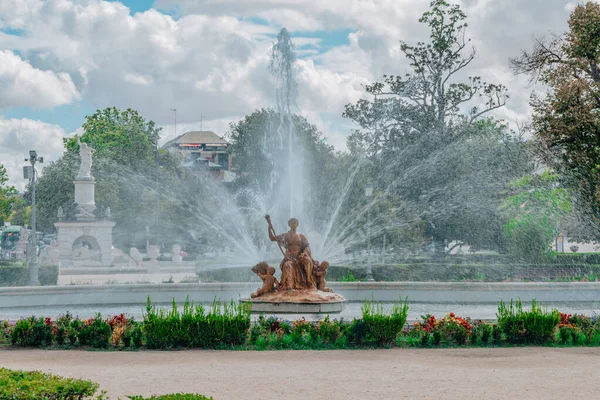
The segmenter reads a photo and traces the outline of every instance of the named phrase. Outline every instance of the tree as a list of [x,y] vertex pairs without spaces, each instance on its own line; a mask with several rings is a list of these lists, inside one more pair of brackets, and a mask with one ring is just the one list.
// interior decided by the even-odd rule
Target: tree
[[459,7],[442,0],[433,0],[429,11],[419,20],[430,28],[430,42],[419,42],[413,46],[401,41],[400,48],[409,62],[412,71],[404,75],[389,75],[365,88],[371,97],[346,106],[344,116],[355,121],[360,127],[351,136],[347,145],[351,152],[364,154],[373,161],[373,172],[377,185],[393,196],[411,210],[415,222],[426,221],[425,234],[436,242],[436,251],[442,251],[445,241],[462,240],[476,246],[496,247],[501,235],[501,225],[497,211],[499,196],[504,184],[516,176],[513,167],[522,174],[528,160],[521,140],[515,139],[504,125],[485,117],[489,112],[504,105],[508,97],[505,86],[486,82],[476,75],[464,81],[459,80],[475,57],[475,49],[468,46],[470,39],[465,39],[466,15]]
[[30,226],[31,212],[31,205],[28,205],[23,197],[17,197],[16,201],[12,205],[12,212],[9,218],[9,222],[13,225],[26,227]]
[[3,226],[5,221],[9,218],[12,210],[12,205],[16,200],[17,191],[14,186],[7,185],[8,180],[8,176],[7,171],[4,165],[0,164],[0,226]]
[[549,166],[556,170],[564,178],[563,182],[576,190],[578,205],[587,208],[597,221],[600,215],[600,49],[600,4],[588,1],[585,5],[578,5],[570,15],[568,32],[548,38],[544,37],[536,38],[532,51],[522,51],[519,57],[511,60],[511,66],[517,74],[529,74],[533,82],[539,81],[548,87],[544,97],[532,93],[531,102],[533,109],[532,124],[533,132],[539,145],[538,156]]
[[537,261],[549,253],[552,240],[556,238],[565,219],[572,211],[572,195],[569,190],[558,187],[559,176],[545,171],[542,175],[527,175],[511,182],[510,186],[511,194],[503,203],[502,209],[506,220],[503,233],[504,245],[509,253],[517,258],[529,261]]
[[[239,175],[234,184],[234,192],[243,192],[251,189],[260,193],[270,193],[281,184],[280,180],[286,178],[282,172],[287,168],[287,143],[282,141],[274,134],[282,122],[277,112],[270,109],[261,109],[252,113],[239,122],[231,124],[229,134],[230,143],[229,150],[232,155],[233,169]],[[301,182],[295,182],[298,186],[302,185],[303,194],[308,201],[307,207],[316,211],[323,210],[323,205],[328,202],[329,197],[334,196],[336,192],[335,184],[341,181],[335,178],[337,157],[332,146],[328,145],[323,134],[303,117],[294,114],[292,118],[293,128],[297,142],[294,145],[294,151],[302,153],[302,166],[305,170],[305,179]],[[314,215],[316,221],[325,216]]]
[[[165,223],[156,228],[156,212],[162,213],[169,207],[166,194],[172,191],[179,179],[179,162],[166,151],[157,151],[156,146],[160,129],[156,128],[154,122],[147,120],[131,109],[121,111],[113,107],[97,111],[84,121],[82,134],[65,140],[66,152],[60,159],[46,167],[37,187],[37,193],[39,208],[39,227],[45,231],[51,231],[57,219],[56,214],[58,207],[69,208],[74,200],[74,188],[73,181],[79,165],[79,141],[87,143],[95,149],[93,167],[93,174],[96,180],[96,200],[98,213],[106,207],[110,207],[113,218],[118,222],[114,230],[115,243],[126,247],[143,241],[146,226],[152,227],[154,232],[169,237],[169,224]],[[164,198],[159,201],[160,210],[156,210],[156,182],[157,178],[163,190]]]

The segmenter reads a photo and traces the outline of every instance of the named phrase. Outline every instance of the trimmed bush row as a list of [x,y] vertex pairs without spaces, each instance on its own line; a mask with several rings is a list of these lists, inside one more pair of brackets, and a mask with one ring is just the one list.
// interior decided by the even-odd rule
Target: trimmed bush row
[[[18,371],[0,368],[0,399],[25,400],[35,399],[62,400],[76,400],[87,398],[99,400],[105,399],[103,391],[96,395],[99,385],[88,380],[65,378],[36,371]],[[200,394],[188,394],[180,393],[148,397],[138,396],[127,396],[132,400],[213,400]]]
[[[9,261],[3,261],[0,265],[0,287],[5,286],[24,286],[28,285],[29,279],[29,268],[28,263]],[[56,285],[58,280],[59,270],[58,265],[40,265],[38,271],[40,284],[44,286],[52,285]]]
[[514,345],[553,345],[600,346],[600,326],[597,316],[567,315],[555,310],[547,310],[533,301],[530,309],[524,309],[520,301],[499,304],[496,323],[459,317],[451,313],[439,319],[431,315],[425,315],[411,327],[406,326],[408,307],[407,301],[395,303],[390,310],[385,310],[381,304],[367,301],[362,308],[362,318],[349,321],[324,319],[318,322],[309,322],[303,319],[290,322],[273,317],[260,316],[256,322],[251,324],[249,310],[246,305],[233,303],[225,304],[215,302],[209,310],[186,301],[181,312],[175,303],[170,311],[154,308],[149,299],[143,322],[137,322],[123,314],[104,320],[100,314],[85,321],[72,317],[69,313],[56,319],[31,317],[17,321],[14,325],[0,321],[0,344],[27,347],[45,347],[56,346],[60,348],[83,347],[105,349],[145,348],[152,349],[200,348],[221,349],[334,349],[388,347],[392,346],[411,347]]
[[[597,280],[600,276],[600,265],[596,264],[507,264],[460,264],[420,262],[412,264],[373,265],[373,275],[376,281],[472,281],[501,282],[507,280],[547,281],[580,280]],[[202,282],[250,282],[257,281],[258,277],[245,267],[203,271],[198,267],[197,274]],[[360,281],[366,278],[366,267],[331,266],[328,270],[327,281]]]

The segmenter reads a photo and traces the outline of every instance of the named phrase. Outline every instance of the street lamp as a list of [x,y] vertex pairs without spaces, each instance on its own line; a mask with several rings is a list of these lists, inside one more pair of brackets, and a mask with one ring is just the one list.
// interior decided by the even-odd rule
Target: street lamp
[[31,238],[32,238],[28,252],[30,260],[29,273],[29,286],[40,286],[39,278],[39,274],[37,260],[37,242],[36,219],[36,194],[35,190],[36,186],[36,174],[35,163],[43,163],[43,157],[38,157],[36,150],[29,150],[29,159],[25,159],[26,162],[30,162],[32,166],[27,166],[23,167],[24,178],[30,180],[32,193],[32,202],[31,221],[32,233]]
[[[371,227],[370,214],[370,204],[367,204],[367,225],[368,247],[368,259],[367,272],[366,281],[374,281],[372,272],[371,251],[371,232],[370,225]],[[365,186],[365,196],[370,199],[373,193],[373,184],[369,181]]]

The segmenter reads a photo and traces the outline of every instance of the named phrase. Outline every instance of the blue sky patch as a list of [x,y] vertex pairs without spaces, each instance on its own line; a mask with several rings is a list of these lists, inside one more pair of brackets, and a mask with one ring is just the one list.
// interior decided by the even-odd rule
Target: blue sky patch
[[110,2],[119,2],[126,6],[130,9],[130,14],[134,14],[138,12],[143,12],[153,8],[154,0],[118,0],[120,1],[114,0],[107,0]]
[[43,122],[60,126],[68,133],[72,132],[82,126],[86,116],[94,113],[95,109],[84,100],[61,106],[56,106],[50,109],[44,108],[18,107],[13,107],[2,111],[2,115],[7,118],[39,120]]

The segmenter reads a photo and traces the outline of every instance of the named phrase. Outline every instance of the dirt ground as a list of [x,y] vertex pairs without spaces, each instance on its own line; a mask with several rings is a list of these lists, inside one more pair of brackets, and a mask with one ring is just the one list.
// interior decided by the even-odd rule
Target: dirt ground
[[180,392],[195,392],[214,397],[215,400],[254,399],[392,399],[407,398],[430,399],[532,399],[599,398],[600,382],[597,378],[600,367],[600,348],[524,348],[478,349],[435,349],[428,350],[406,349],[342,351],[197,351],[193,350],[162,352],[149,351],[131,352],[107,352],[20,350],[0,351],[0,366],[13,369],[40,370],[64,376],[89,379],[98,382],[113,399],[133,394],[147,395]]

